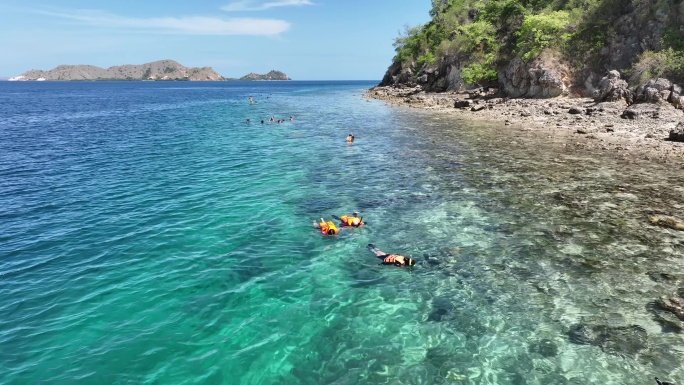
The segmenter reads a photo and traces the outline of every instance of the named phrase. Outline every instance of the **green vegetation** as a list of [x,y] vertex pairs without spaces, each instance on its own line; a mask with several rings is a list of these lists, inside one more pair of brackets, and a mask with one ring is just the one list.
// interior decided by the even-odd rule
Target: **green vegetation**
[[684,51],[678,50],[668,47],[669,48],[656,52],[648,50],[639,55],[638,60],[633,66],[632,75],[633,82],[642,83],[651,78],[660,77],[681,81],[684,76]]
[[[663,28],[653,28],[656,34],[663,30],[659,47],[650,46],[636,49],[632,52],[622,54],[620,70],[637,74],[642,78],[653,76],[664,76],[676,81],[684,81],[684,34],[679,30],[678,18],[680,1],[664,0],[432,0],[431,21],[421,26],[406,28],[394,42],[396,53],[394,62],[404,70],[410,69],[414,77],[420,76],[420,70],[445,64],[455,64],[461,68],[461,75],[468,84],[484,84],[495,81],[498,73],[516,56],[527,62],[535,60],[546,52],[563,61],[577,74],[586,69],[603,72],[615,53],[611,46],[628,38],[636,37],[637,41],[648,35],[639,30],[649,28],[656,20]],[[631,23],[633,30],[627,32],[624,23]],[[633,33],[633,37],[624,34]]]
[[142,79],[149,79],[151,75],[151,68],[148,67],[142,76]]
[[562,48],[564,44],[568,41],[570,35],[566,30],[570,20],[569,13],[565,11],[556,11],[546,14],[526,15],[521,25],[516,32],[517,44],[518,52],[525,61],[533,60],[540,55],[545,48],[550,47]]

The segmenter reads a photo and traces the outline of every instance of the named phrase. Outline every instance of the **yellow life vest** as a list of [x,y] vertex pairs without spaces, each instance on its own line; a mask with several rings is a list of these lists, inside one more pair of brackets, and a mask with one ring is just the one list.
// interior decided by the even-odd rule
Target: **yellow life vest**
[[[332,221],[327,221],[329,222],[320,222],[319,225],[322,234],[325,235],[335,235],[338,233],[338,229]],[[330,230],[332,230],[332,234],[329,234]]]
[[[339,218],[343,226],[358,226],[356,227],[363,225],[363,223],[359,217],[353,216],[344,215]],[[358,224],[353,223],[357,220]]]

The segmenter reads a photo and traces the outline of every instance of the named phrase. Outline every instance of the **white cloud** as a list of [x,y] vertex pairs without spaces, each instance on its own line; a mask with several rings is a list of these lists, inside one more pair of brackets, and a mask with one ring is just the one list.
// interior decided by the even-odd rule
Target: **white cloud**
[[296,6],[315,5],[309,0],[279,0],[268,2],[259,3],[253,0],[243,0],[239,1],[235,1],[228,5],[220,8],[225,11],[255,11],[266,10],[272,8],[281,7]]
[[141,30],[155,30],[161,33],[174,33],[200,35],[277,35],[288,30],[291,26],[287,21],[272,19],[244,18],[231,18],[201,17],[197,16],[191,17],[130,18],[96,11],[87,12],[68,13],[60,12],[42,12],[50,15],[72,20],[91,26],[113,28],[133,28]]

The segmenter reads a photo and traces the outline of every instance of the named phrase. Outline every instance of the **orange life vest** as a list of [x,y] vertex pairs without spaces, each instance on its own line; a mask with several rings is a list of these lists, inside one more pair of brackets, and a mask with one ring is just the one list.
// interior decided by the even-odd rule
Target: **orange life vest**
[[354,216],[350,216],[344,215],[340,217],[341,222],[343,226],[354,226],[354,221],[358,219],[358,225],[355,226],[360,226],[363,224],[360,219],[360,218]]
[[[325,235],[335,235],[338,233],[338,229],[332,221],[328,221],[330,222],[320,222],[319,225],[322,234]],[[331,230],[333,231],[333,234],[328,234],[330,229]]]

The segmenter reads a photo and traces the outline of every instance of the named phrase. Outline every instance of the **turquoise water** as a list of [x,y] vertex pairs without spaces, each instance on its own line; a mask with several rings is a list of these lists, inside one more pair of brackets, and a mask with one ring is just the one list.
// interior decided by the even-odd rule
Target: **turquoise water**
[[[554,144],[500,133],[501,128],[456,121],[446,116],[390,106],[361,97],[374,82],[229,82],[221,83],[149,82],[43,83],[0,83],[0,374],[0,384],[646,384],[655,376],[670,380],[684,379],[684,341],[666,315],[652,305],[660,295],[672,295],[683,282],[684,235],[647,225],[648,213],[675,213],[684,203],[684,179],[680,171],[588,156]],[[311,225],[313,219],[360,211],[368,224],[324,239]],[[419,263],[413,270],[382,266],[365,247],[370,242],[387,251],[413,256]],[[592,343],[573,337],[579,325],[609,332]],[[352,146],[344,142],[350,130],[357,137]],[[284,123],[268,123],[272,115]]]

